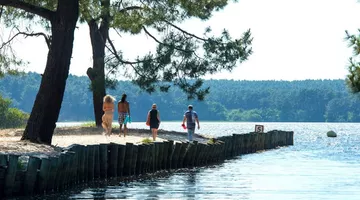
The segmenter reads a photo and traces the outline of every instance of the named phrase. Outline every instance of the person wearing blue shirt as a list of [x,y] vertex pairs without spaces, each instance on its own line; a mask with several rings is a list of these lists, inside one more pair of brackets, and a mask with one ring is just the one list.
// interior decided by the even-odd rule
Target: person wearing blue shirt
[[193,140],[193,134],[195,133],[196,123],[199,130],[200,128],[199,121],[197,113],[193,110],[193,106],[191,105],[189,105],[188,108],[189,109],[185,112],[183,120],[183,124],[184,126],[186,120],[187,126],[188,140],[191,141]]

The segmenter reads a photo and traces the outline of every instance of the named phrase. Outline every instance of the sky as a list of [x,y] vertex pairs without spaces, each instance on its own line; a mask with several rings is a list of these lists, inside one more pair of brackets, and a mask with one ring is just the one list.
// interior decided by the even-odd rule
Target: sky
[[[231,3],[223,10],[215,13],[211,19],[205,22],[193,19],[180,25],[183,29],[201,36],[205,27],[210,26],[216,34],[225,28],[228,30],[233,38],[239,37],[246,30],[250,28],[254,39],[252,47],[254,52],[247,61],[240,64],[231,72],[222,72],[203,78],[245,80],[293,80],[316,79],[344,79],[347,74],[348,59],[353,54],[344,38],[346,29],[355,34],[360,26],[360,3],[356,0],[238,0],[238,3]],[[92,64],[91,46],[89,36],[89,31],[87,25],[79,25],[75,33],[74,46],[70,69],[70,73],[78,76],[86,75],[86,71]],[[34,71],[40,73],[44,71],[46,62],[47,48],[43,38],[29,38],[25,39],[18,39],[15,44],[15,49],[19,57],[30,62],[25,71]],[[116,46],[123,51],[125,56],[130,59],[153,50],[155,46],[154,40],[142,34],[135,36],[124,35],[120,37],[115,34],[111,34],[112,39],[115,40]]]

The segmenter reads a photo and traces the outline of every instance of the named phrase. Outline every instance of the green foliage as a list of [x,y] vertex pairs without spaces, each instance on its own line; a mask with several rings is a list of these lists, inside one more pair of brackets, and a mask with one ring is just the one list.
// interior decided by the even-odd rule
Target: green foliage
[[214,138],[210,138],[207,142],[207,144],[215,144],[215,139]]
[[[349,34],[346,30],[346,39],[349,43],[349,47],[353,49],[353,56],[349,58],[349,63],[348,70],[349,74],[347,75],[346,82],[351,92],[355,93],[359,93],[360,91],[360,64],[359,60],[360,50],[360,35]],[[358,31],[360,34],[360,29]]]
[[[195,109],[198,113],[201,121],[229,121],[290,122],[360,122],[360,98],[353,94],[347,92],[344,80],[320,80],[290,81],[244,81],[222,80],[206,80],[203,85],[212,89],[205,101],[188,100],[186,95],[178,88],[172,87],[166,95],[160,92],[155,92],[150,95],[128,81],[119,81],[115,90],[106,91],[119,101],[123,93],[127,94],[131,109],[132,122],[145,122],[147,113],[151,108],[152,103],[156,103],[161,114],[161,121],[181,121],[188,104],[193,104]],[[87,87],[90,81],[84,76],[80,77],[71,75],[68,78],[61,111],[58,121],[93,121],[93,104],[91,91],[78,89]],[[0,92],[4,97],[13,99],[11,105],[26,112],[30,112],[42,77],[35,73],[29,73],[23,76],[6,76],[0,80]],[[117,119],[116,113],[113,120]],[[94,126],[94,122],[88,124]]]
[[84,123],[80,126],[83,127],[96,127],[96,126],[95,122],[87,122],[85,123]]
[[14,108],[10,108],[11,102],[9,99],[3,99],[0,95],[0,128],[13,128],[22,127],[26,125],[26,122],[29,116],[29,115],[23,112],[18,109]]
[[244,33],[242,37],[235,39],[231,38],[228,32],[225,29],[220,36],[211,35],[211,28],[205,30],[204,37],[197,36],[183,29],[178,25],[191,18],[198,18],[204,20],[208,20],[214,11],[218,11],[222,9],[228,4],[228,0],[208,0],[204,1],[164,0],[157,1],[147,0],[143,1],[133,0],[110,1],[108,0],[101,1],[97,0],[85,0],[81,2],[80,9],[81,13],[80,22],[96,23],[101,31],[107,31],[107,27],[106,23],[109,23],[109,28],[113,28],[119,33],[126,33],[135,34],[144,33],[147,37],[152,38],[157,45],[156,51],[148,53],[147,55],[139,55],[136,60],[130,61],[123,57],[122,51],[118,51],[109,38],[106,38],[110,44],[106,68],[108,72],[105,86],[113,89],[115,85],[111,78],[116,77],[116,73],[122,72],[124,76],[131,80],[143,90],[149,93],[158,91],[165,92],[169,91],[170,87],[174,86],[178,87],[187,94],[188,99],[194,99],[203,100],[205,96],[209,93],[209,88],[203,86],[203,82],[202,77],[207,74],[213,74],[222,70],[227,70],[231,71],[238,63],[245,61],[252,52],[251,46],[252,38],[249,30]]
[[154,142],[149,138],[145,138],[143,139],[142,139],[141,143],[146,144],[150,144]]

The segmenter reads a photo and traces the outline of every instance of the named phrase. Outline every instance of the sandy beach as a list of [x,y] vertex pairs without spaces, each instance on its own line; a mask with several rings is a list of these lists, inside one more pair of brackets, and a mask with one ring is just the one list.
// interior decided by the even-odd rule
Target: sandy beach
[[[31,143],[27,141],[20,141],[23,129],[4,129],[0,130],[0,153],[12,153],[22,155],[55,155],[62,151],[64,148],[74,144],[88,145],[93,144],[110,143],[127,144],[125,143],[141,144],[144,139],[148,138],[152,140],[151,134],[149,130],[141,129],[129,129],[126,138],[122,135],[119,137],[118,129],[114,129],[112,136],[106,136],[102,134],[103,129],[94,127],[62,127],[55,129],[51,147],[47,145]],[[187,135],[183,133],[171,131],[159,130],[157,139],[156,141],[172,140],[176,142],[181,142],[186,141]],[[195,135],[193,139],[202,142],[207,142],[209,138],[199,135]]]

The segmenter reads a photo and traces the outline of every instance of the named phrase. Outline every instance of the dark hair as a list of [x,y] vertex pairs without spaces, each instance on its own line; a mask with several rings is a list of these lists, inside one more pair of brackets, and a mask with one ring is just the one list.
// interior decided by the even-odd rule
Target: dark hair
[[189,109],[193,109],[193,106],[191,105],[188,106]]
[[122,103],[125,102],[127,95],[124,93],[122,96],[120,103],[121,101]]

